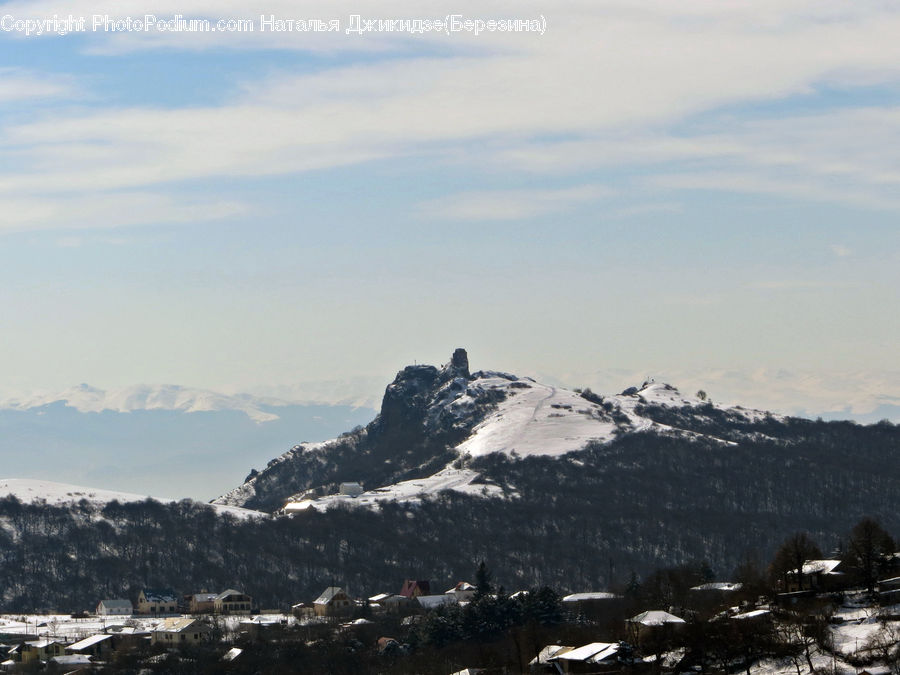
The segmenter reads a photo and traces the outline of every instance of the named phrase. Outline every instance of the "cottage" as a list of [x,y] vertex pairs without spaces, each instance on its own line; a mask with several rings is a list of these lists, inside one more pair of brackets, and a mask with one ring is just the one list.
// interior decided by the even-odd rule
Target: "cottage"
[[210,626],[195,618],[168,618],[154,628],[151,634],[151,644],[161,644],[173,647],[199,643],[210,638],[212,630]]
[[430,595],[430,582],[427,580],[405,580],[400,591],[399,595],[412,599],[422,595]]
[[459,602],[468,602],[472,600],[477,592],[477,588],[473,585],[464,581],[462,581],[457,583],[454,587],[446,591],[445,594],[453,594]]
[[212,614],[215,610],[215,601],[218,594],[205,592],[191,594],[184,597],[190,614]]
[[358,482],[341,482],[339,488],[339,494],[354,497],[361,495],[364,491],[363,486]]
[[173,590],[161,590],[143,589],[139,593],[136,614],[149,615],[174,614],[178,612],[178,601],[177,596]]
[[845,576],[841,568],[842,560],[807,560],[799,571],[795,568],[787,573],[787,592],[798,591],[806,589],[827,591],[840,589],[843,585]]
[[229,589],[217,595],[214,600],[214,611],[218,614],[226,614],[249,615],[251,611],[252,600],[250,596],[233,589]]
[[102,600],[98,603],[95,613],[100,616],[130,616],[133,612],[133,606],[130,600],[124,599],[110,599],[106,600]]
[[349,614],[353,605],[352,599],[339,587],[328,587],[313,603],[316,616],[334,616],[344,614]]
[[40,661],[46,661],[55,656],[64,656],[66,644],[55,640],[44,639],[46,640],[27,641],[10,650],[10,656],[23,664],[36,663]]
[[669,632],[682,627],[687,623],[682,619],[674,615],[664,611],[655,610],[653,611],[646,611],[626,620],[634,636],[640,640],[650,635],[658,634],[662,632]]
[[72,655],[81,655],[105,659],[114,649],[113,635],[109,634],[97,634],[84,639],[70,645],[65,649],[66,653]]

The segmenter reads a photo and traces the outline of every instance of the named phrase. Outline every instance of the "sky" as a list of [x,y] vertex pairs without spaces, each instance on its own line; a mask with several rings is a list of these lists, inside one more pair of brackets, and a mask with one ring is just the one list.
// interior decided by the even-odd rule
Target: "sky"
[[[814,0],[603,0],[417,2],[172,0],[22,0],[0,6],[0,394],[65,389],[83,381],[102,388],[166,382],[224,392],[309,392],[324,383],[382,382],[410,362],[443,363],[457,345],[468,348],[473,367],[504,370],[607,392],[642,374],[663,376],[686,389],[703,386],[713,398],[790,411],[900,414],[900,359],[898,355],[900,263],[900,9],[894,2]],[[178,19],[243,20],[246,31],[176,31]],[[25,34],[53,16],[84,18],[85,31]],[[337,31],[272,30],[274,20],[319,19]],[[453,24],[443,32],[380,31],[420,20]]]

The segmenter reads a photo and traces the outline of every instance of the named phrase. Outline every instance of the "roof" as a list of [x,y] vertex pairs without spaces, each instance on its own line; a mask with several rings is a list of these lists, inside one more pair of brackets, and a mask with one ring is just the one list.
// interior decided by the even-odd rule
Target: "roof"
[[233,647],[227,652],[223,655],[222,660],[225,661],[232,661],[242,654],[243,650],[237,647]]
[[67,649],[71,651],[80,651],[96,644],[112,638],[114,636],[107,634],[97,634],[74,643],[68,646]]
[[574,602],[594,600],[598,600],[615,599],[621,597],[615,594],[607,592],[585,592],[579,593],[571,594],[562,598],[562,602]]
[[565,652],[559,653],[551,658],[555,660],[559,659],[573,661],[581,661],[589,663],[598,663],[609,658],[616,656],[621,646],[617,643],[606,643],[596,642]]
[[338,594],[342,594],[345,592],[339,587],[328,587],[314,602],[314,604],[325,605],[330,604]]
[[551,659],[560,654],[573,650],[574,648],[570,646],[552,645],[548,645],[541,649],[541,650],[537,656],[529,662],[529,665],[547,665]]
[[375,595],[368,598],[368,601],[372,603],[377,603],[382,601],[394,594],[386,593],[381,593],[376,595]]
[[[802,570],[802,575],[809,575],[818,573],[827,574],[841,574],[834,570],[841,564],[841,560],[809,560],[803,563]],[[795,575],[798,571],[795,569],[790,572]]]
[[55,656],[49,659],[50,662],[62,665],[88,665],[92,662],[87,655],[76,654],[74,655],[65,655]]
[[177,602],[176,594],[171,589],[143,589],[142,592],[147,602],[163,603],[172,602]]
[[158,632],[179,633],[197,627],[207,628],[207,626],[196,619],[190,618],[169,618],[160,623],[154,628],[154,632]]
[[126,599],[105,599],[100,601],[101,602],[97,604],[103,604],[107,608],[112,609],[119,608],[123,608],[132,609],[133,606],[130,600]]
[[665,611],[653,610],[643,612],[627,620],[627,622],[634,623],[646,626],[658,626],[668,624],[680,624],[687,623],[682,619]]
[[235,589],[228,589],[215,596],[215,600],[223,600],[227,599],[230,595],[245,595],[244,593]]
[[194,594],[190,597],[196,602],[212,602],[217,598],[218,594],[214,593],[200,593]]
[[734,615],[730,618],[737,620],[741,620],[757,618],[766,615],[771,614],[770,610],[764,609],[758,609]]
[[465,581],[461,581],[452,588],[446,591],[445,593],[466,592],[472,591],[473,592],[477,590],[477,587]]
[[692,591],[721,591],[725,592],[740,591],[743,585],[741,583],[723,582],[712,582],[706,583],[691,588]]

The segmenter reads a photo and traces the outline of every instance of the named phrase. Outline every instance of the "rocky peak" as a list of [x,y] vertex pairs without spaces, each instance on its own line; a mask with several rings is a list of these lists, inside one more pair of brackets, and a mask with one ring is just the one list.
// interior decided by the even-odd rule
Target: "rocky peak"
[[466,379],[470,377],[468,357],[465,349],[461,348],[457,348],[454,352],[449,362],[441,368],[440,379],[441,382],[447,382],[460,377]]

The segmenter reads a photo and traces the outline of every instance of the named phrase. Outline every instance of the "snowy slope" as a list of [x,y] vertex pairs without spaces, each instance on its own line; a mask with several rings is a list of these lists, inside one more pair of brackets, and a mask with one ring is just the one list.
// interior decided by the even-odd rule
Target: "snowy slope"
[[[658,423],[639,414],[640,406],[649,405],[696,409],[698,416],[708,411],[710,404],[698,398],[684,395],[671,385],[650,381],[612,397],[583,396],[578,392],[503,373],[480,371],[460,386],[458,378],[436,389],[426,419],[464,420],[477,400],[488,390],[502,395],[495,408],[470,430],[468,437],[454,448],[463,460],[497,452],[519,457],[539,455],[557,457],[583,449],[589,442],[608,443],[623,434],[641,432],[684,435],[711,438],[726,448],[734,442]],[[385,501],[415,503],[427,495],[452,490],[485,497],[504,496],[503,491],[496,486],[477,483],[478,474],[453,462],[442,470],[428,477],[382,486],[355,497],[334,494],[314,499],[294,495],[285,506],[287,513],[311,509],[323,510],[336,505],[374,507]],[[219,499],[219,503],[241,504],[255,492],[254,478]],[[714,406],[744,420],[754,421],[767,413]],[[293,453],[328,447],[328,442],[296,448],[273,461],[290,461]]]
[[[137,494],[99,489],[49,481],[26,479],[0,479],[0,497],[11,495],[26,503],[42,500],[51,505],[58,505],[76,503],[83,499],[102,505],[113,501],[126,502],[143,501],[151,497]],[[227,513],[240,518],[267,515],[259,512],[232,506],[209,505],[221,514]],[[173,499],[153,497],[159,501],[167,503],[177,501]]]

